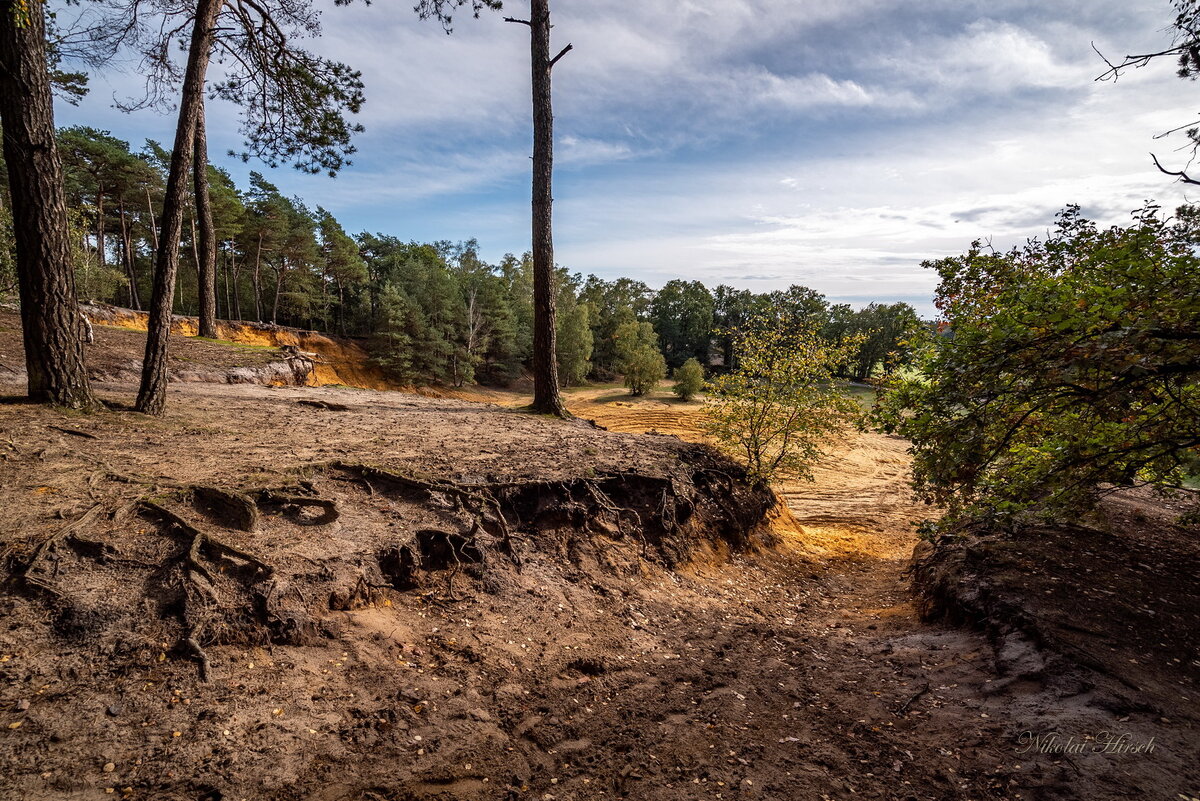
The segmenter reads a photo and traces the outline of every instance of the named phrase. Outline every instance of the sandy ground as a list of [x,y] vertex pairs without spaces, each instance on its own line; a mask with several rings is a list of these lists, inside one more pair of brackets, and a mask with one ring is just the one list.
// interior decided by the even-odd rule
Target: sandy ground
[[[1191,798],[1198,791],[1196,719],[1151,706],[1128,708],[1102,704],[1088,689],[1014,675],[1002,640],[965,628],[919,621],[906,574],[915,538],[912,525],[929,514],[907,497],[905,442],[865,433],[842,445],[818,471],[814,483],[781,486],[789,511],[776,521],[777,547],[731,554],[719,549],[676,571],[614,543],[601,566],[587,549],[558,565],[544,553],[496,589],[464,576],[454,603],[400,593],[327,614],[336,631],[323,645],[231,644],[209,647],[215,679],[199,685],[191,661],[152,644],[123,658],[95,650],[49,618],[27,625],[38,606],[27,598],[7,597],[0,639],[0,797],[38,799],[480,799],[1040,799]],[[566,480],[613,470],[661,472],[679,446],[672,434],[694,439],[697,405],[666,398],[633,399],[616,387],[569,391],[568,407],[610,432],[518,414],[521,397],[481,391],[490,404],[361,390],[194,384],[171,387],[169,416],[157,421],[122,412],[70,416],[17,403],[0,404],[0,541],[8,559],[76,516],[98,497],[130,497],[180,481],[259,487],[292,480],[310,465],[348,459],[469,481]],[[1134,746],[1157,737],[1154,751],[1040,753],[1031,739],[1056,733],[1094,744],[1103,731],[1127,734]],[[105,385],[101,395],[127,399],[131,386]],[[323,536],[320,529],[278,528],[280,534]],[[365,508],[386,502],[373,494],[352,500]],[[300,404],[300,400],[344,405],[342,412]],[[1191,684],[1180,689],[1180,705],[1194,704]]]

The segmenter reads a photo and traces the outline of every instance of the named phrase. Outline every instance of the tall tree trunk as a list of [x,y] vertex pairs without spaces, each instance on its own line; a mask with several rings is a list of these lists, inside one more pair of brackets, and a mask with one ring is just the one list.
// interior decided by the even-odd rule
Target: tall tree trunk
[[146,348],[141,385],[136,405],[137,411],[160,416],[165,411],[168,361],[168,348],[172,317],[171,305],[178,268],[179,246],[182,230],[186,183],[198,120],[203,111],[203,95],[206,72],[214,39],[214,25],[222,0],[199,0],[193,29],[185,74],[176,134],[164,199],[161,239],[157,253]]
[[122,196],[119,200],[119,214],[122,243],[122,257],[128,276],[129,282],[128,291],[130,307],[140,311],[140,303],[137,290],[136,273],[133,259],[131,238],[127,221],[124,199]]
[[277,324],[277,315],[281,292],[282,281],[286,262],[282,261],[275,267],[276,276],[274,296],[272,305],[271,320],[272,324]]
[[217,290],[216,285],[216,250],[215,231],[209,192],[207,146],[203,102],[202,96],[200,113],[197,123],[194,141],[193,168],[196,215],[199,225],[198,271],[199,321],[199,336],[217,338],[216,319]]
[[94,404],[86,371],[81,337],[83,329],[71,259],[61,164],[56,146],[52,99],[46,56],[44,9],[41,4],[0,0],[0,122],[3,128],[3,149],[11,194],[17,272],[29,398],[72,408],[91,408]]
[[[229,253],[226,249],[224,254],[222,274],[223,278],[224,296],[224,315],[222,318],[220,307],[218,307],[218,317],[228,320],[232,318],[232,308],[230,290],[230,274],[231,270]],[[223,249],[219,245],[218,252]]]
[[550,36],[551,30],[549,0],[531,0],[531,67],[534,135],[532,181],[532,240],[534,303],[533,359],[534,391],[533,409],[538,412],[560,416],[568,416],[559,393],[556,348],[556,294],[554,286],[554,256],[552,226],[553,123],[551,80],[553,65],[567,50],[552,59],[550,53]]
[[338,292],[338,330],[341,335],[345,335],[344,297],[342,280],[338,277],[335,279]]
[[98,265],[101,270],[106,266],[105,245],[104,206],[104,188],[102,182],[98,182],[98,186],[96,203],[97,211],[97,243]]
[[255,305],[256,320],[261,323],[263,318],[261,303],[261,261],[263,238],[262,232],[260,231],[256,253],[256,257],[252,279],[253,279],[253,286]]
[[230,251],[232,282],[232,289],[231,294],[233,314],[234,319],[242,321],[242,314],[240,306],[240,294],[238,281],[240,272],[237,263],[237,256],[236,247],[231,246]]
[[154,211],[149,186],[145,188],[148,212],[149,214],[149,225],[153,246],[156,254],[159,248],[159,238],[157,221],[157,217]]
[[[200,282],[199,278],[200,266],[200,256],[197,229],[196,218],[194,206],[191,207],[193,212],[190,217],[189,222],[191,233],[191,248],[193,260],[193,265],[197,275],[197,297],[199,296],[200,290]],[[180,298],[181,311],[182,309],[182,291],[181,289]],[[182,285],[182,280],[178,283]]]
[[323,270],[322,279],[322,318],[323,330],[327,332],[330,330],[329,309],[329,300],[328,285],[330,276],[327,264]]

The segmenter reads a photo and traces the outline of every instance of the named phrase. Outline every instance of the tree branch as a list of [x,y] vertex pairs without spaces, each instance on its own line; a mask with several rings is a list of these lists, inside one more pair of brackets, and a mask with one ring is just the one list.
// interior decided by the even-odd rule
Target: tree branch
[[1176,177],[1183,183],[1194,185],[1200,185],[1200,180],[1194,179],[1187,175],[1186,171],[1172,171],[1168,170],[1161,165],[1156,156],[1152,152],[1151,157],[1156,167],[1164,174]]
[[1150,61],[1163,56],[1177,56],[1186,49],[1186,45],[1178,45],[1158,52],[1125,56],[1124,60],[1119,64],[1114,64],[1097,49],[1093,42],[1091,47],[1101,58],[1108,65],[1109,69],[1095,79],[1097,81],[1118,80],[1122,71],[1131,68],[1138,69],[1148,65]]
[[532,27],[531,21],[527,20],[519,19],[511,17],[507,17],[503,20],[508,23],[512,23],[523,24]]
[[548,69],[552,69],[559,60],[574,48],[572,44],[569,44],[552,59],[550,61],[548,65]]

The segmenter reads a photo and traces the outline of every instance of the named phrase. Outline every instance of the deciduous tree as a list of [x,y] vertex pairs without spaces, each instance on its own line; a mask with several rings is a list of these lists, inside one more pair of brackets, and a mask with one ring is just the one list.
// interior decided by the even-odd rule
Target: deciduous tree
[[834,378],[834,370],[847,359],[856,342],[852,340],[833,345],[822,337],[816,324],[785,330],[778,316],[750,319],[734,341],[738,369],[713,378],[709,398],[713,401],[705,410],[704,429],[730,454],[744,462],[751,476],[766,481],[782,473],[811,481],[813,464],[832,440],[844,432],[860,414],[858,404]]
[[883,397],[875,417],[884,430],[910,438],[914,457],[914,484],[920,497],[948,508],[947,526],[964,519],[1005,518],[1031,509],[1052,517],[1079,513],[1109,489],[1141,485],[1167,489],[1181,484],[1200,445],[1200,214],[1193,206],[1180,209],[1176,222],[1165,221],[1154,206],[1137,211],[1132,225],[1103,228],[1083,218],[1075,206],[1061,212],[1053,234],[1003,254],[974,244],[965,254],[925,264],[942,276],[935,300],[944,317],[916,374],[897,380]]

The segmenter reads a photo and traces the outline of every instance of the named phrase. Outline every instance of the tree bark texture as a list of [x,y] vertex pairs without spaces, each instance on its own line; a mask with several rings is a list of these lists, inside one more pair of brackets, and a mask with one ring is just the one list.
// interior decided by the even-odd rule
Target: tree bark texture
[[3,149],[11,194],[17,270],[29,398],[72,408],[91,408],[93,404],[83,355],[82,328],[70,248],[61,164],[56,146],[52,99],[46,55],[44,10],[38,1],[20,6],[12,0],[0,0],[0,120],[3,126]]
[[550,21],[549,0],[531,0],[531,67],[534,140],[532,164],[532,242],[534,301],[533,363],[534,383],[533,409],[538,412],[566,416],[558,386],[556,347],[556,294],[554,286],[554,255],[552,227],[553,121],[551,84],[552,64],[550,52]]
[[159,247],[157,251],[142,380],[136,405],[137,411],[160,416],[165,411],[169,338],[172,321],[172,301],[178,269],[186,190],[198,121],[203,113],[203,96],[206,72],[213,46],[215,22],[222,0],[198,0],[182,93],[176,133],[164,198]]
[[208,182],[208,155],[202,93],[201,110],[197,123],[194,141],[193,172],[196,217],[199,225],[198,270],[199,322],[199,333],[201,337],[217,338],[217,327],[216,238]]

